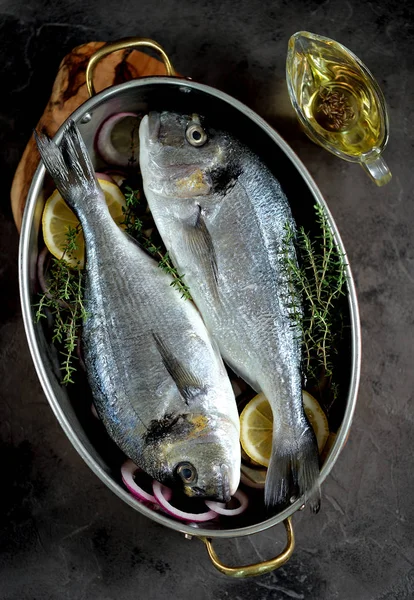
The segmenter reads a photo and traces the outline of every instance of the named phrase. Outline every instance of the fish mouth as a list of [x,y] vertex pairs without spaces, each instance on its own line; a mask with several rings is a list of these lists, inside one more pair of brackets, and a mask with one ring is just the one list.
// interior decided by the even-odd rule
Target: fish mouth
[[151,111],[148,115],[148,138],[150,142],[155,142],[158,140],[160,129],[161,123],[160,114],[155,111]]
[[219,471],[218,476],[214,485],[214,489],[208,489],[208,486],[204,487],[185,485],[184,488],[184,493],[190,497],[209,498],[217,501],[226,503],[230,501],[231,497],[230,485],[229,468],[225,465],[221,465]]

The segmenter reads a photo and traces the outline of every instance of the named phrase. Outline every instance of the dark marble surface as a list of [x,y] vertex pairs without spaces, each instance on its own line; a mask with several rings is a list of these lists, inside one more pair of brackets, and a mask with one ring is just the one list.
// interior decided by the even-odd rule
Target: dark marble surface
[[[236,1],[119,1],[69,0],[65,2],[0,0],[0,161],[0,287],[1,301],[0,324],[0,600],[28,600],[168,598],[227,599],[401,600],[414,598],[413,417],[414,283],[413,142],[414,70],[413,62],[414,14],[408,1],[380,2],[333,0],[302,2],[248,0]],[[290,562],[281,570],[254,580],[232,581],[213,571],[202,544],[152,523],[122,503],[89,470],[64,435],[50,409],[37,380],[26,343],[18,297],[17,268],[18,238],[9,209],[9,188],[17,162],[47,100],[59,61],[73,46],[92,39],[114,39],[130,35],[152,36],[164,45],[180,72],[226,91],[247,103],[279,130],[302,158],[328,201],[346,245],[358,288],[363,332],[362,378],[357,409],[349,442],[323,487],[323,510],[313,518],[307,511],[294,517],[298,548]],[[288,36],[300,29],[321,33],[342,42],[360,56],[376,76],[386,96],[390,110],[391,138],[385,155],[394,176],[391,184],[377,189],[359,167],[340,161],[312,144],[297,130],[288,101],[283,77]],[[283,546],[283,532],[275,528],[253,538],[217,544],[222,554],[240,562],[271,556]]]

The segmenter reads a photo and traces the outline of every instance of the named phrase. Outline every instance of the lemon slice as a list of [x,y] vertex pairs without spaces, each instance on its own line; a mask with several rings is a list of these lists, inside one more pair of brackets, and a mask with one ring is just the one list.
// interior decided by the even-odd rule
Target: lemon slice
[[[78,219],[63,199],[60,193],[56,189],[46,202],[43,213],[42,220],[42,226],[44,241],[49,251],[57,258],[63,258],[70,266],[75,267],[83,268],[84,264],[84,239],[81,227]],[[120,226],[124,218],[124,214],[122,209],[126,206],[125,198],[118,186],[113,183],[101,179],[97,179],[104,193],[106,202],[110,213],[116,223]],[[70,228],[74,229],[78,228],[78,233],[75,238],[77,249],[63,256],[63,252],[67,242],[67,234]]]
[[327,418],[319,403],[312,395],[305,391],[302,392],[303,398],[304,411],[315,433],[318,445],[318,449],[320,454],[324,448],[330,432]]
[[[268,467],[270,459],[272,446],[273,422],[273,418],[271,406],[262,392],[253,398],[246,406],[242,412],[240,418],[240,430],[241,444],[244,451],[252,460],[261,465]],[[303,397],[304,409],[307,417],[315,432],[317,440],[319,453],[321,452],[329,435],[329,429],[328,422],[324,413],[316,399],[307,392],[303,391]]]
[[263,466],[268,466],[271,454],[273,426],[273,418],[271,406],[262,392],[253,398],[246,406],[243,410],[240,417],[240,435],[242,448],[251,459]]
[[245,453],[242,447],[241,449],[241,456],[242,462],[243,462],[247,465],[249,465],[255,467],[261,467],[262,465],[253,460]]

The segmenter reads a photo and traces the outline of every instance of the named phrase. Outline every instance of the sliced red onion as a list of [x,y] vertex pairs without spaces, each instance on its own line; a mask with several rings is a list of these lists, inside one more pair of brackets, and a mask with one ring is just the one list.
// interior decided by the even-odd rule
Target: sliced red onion
[[126,172],[120,169],[115,169],[109,168],[103,170],[103,173],[107,174],[113,180],[119,188],[127,178],[128,176]]
[[115,183],[114,179],[108,174],[103,172],[95,172],[96,178],[99,179],[107,181],[113,183]]
[[[137,113],[127,112],[123,112],[112,115],[104,122],[98,132],[96,139],[97,149],[103,159],[109,164],[126,167],[130,164],[131,155],[130,150],[121,151],[114,145],[112,136],[115,126],[127,117],[133,117],[138,118]],[[122,137],[125,137],[128,146],[128,135],[131,140],[131,129],[129,128]],[[125,142],[124,138],[118,141],[126,143]],[[135,156],[136,160],[138,160],[138,156]]]
[[39,254],[37,264],[37,272],[39,284],[43,292],[49,296],[47,283],[45,277],[45,264],[46,258],[49,253],[48,248],[45,246]]
[[[143,471],[131,460],[127,460],[121,467],[121,471],[122,479],[125,485],[131,493],[133,495],[140,500],[150,502],[156,505],[159,505],[155,497],[147,492],[138,485],[134,477],[138,473]],[[172,495],[172,490],[165,486],[165,498],[170,499]]]
[[100,172],[108,175],[112,177],[114,176],[112,175],[117,175],[125,177],[127,177],[127,169],[112,167],[114,166],[109,166],[105,167],[102,167],[101,171]]
[[235,516],[240,514],[244,512],[248,505],[248,498],[246,494],[241,490],[237,490],[231,498],[235,498],[240,502],[240,506],[234,509],[226,509],[226,503],[216,502],[217,501],[206,500],[205,502],[206,506],[218,514],[225,516]]
[[158,502],[167,513],[182,521],[197,522],[202,522],[214,519],[218,514],[212,510],[202,513],[191,513],[185,512],[176,508],[169,503],[166,496],[166,492],[169,488],[154,480],[153,487],[154,496]]

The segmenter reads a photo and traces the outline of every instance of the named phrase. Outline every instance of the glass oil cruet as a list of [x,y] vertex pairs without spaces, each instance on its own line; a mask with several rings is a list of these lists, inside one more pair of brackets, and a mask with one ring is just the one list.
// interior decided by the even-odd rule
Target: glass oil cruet
[[302,31],[294,34],[289,40],[286,70],[287,85],[291,101],[301,124],[310,139],[342,159],[359,163],[378,186],[384,185],[390,181],[392,175],[381,155],[388,140],[388,116],[384,97],[377,83],[365,65],[348,49],[331,39]]

